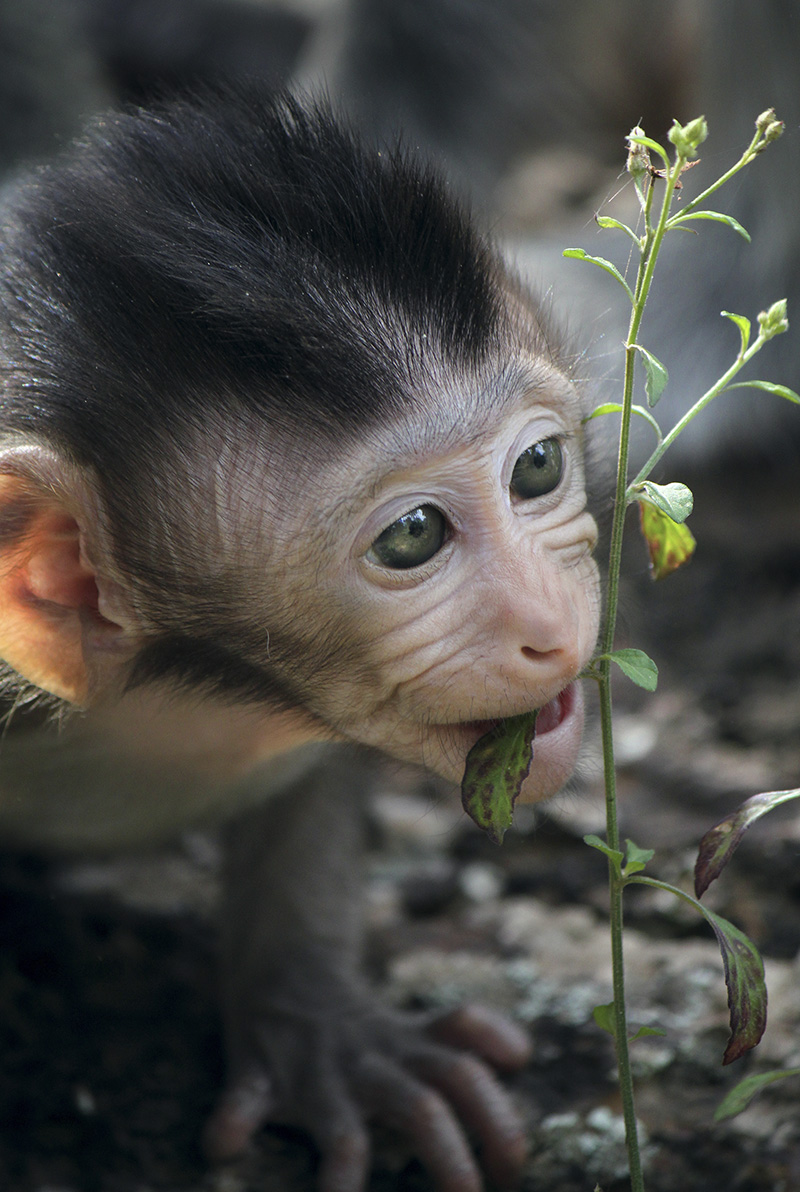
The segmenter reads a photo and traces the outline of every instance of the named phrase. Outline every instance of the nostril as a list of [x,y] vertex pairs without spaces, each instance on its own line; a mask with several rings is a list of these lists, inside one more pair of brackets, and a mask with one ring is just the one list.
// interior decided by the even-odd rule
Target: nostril
[[540,662],[546,658],[559,652],[558,650],[550,650],[540,651],[531,647],[523,646],[521,650],[522,655],[528,660],[534,662]]

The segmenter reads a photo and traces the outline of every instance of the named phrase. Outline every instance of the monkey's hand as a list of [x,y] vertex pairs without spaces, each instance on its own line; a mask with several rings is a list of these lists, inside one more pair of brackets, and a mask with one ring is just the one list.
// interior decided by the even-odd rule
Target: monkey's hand
[[497,1014],[468,1006],[437,1018],[388,1012],[365,1000],[344,997],[315,983],[315,1007],[292,1006],[263,1012],[243,1027],[232,1060],[230,1081],[207,1128],[206,1143],[212,1158],[227,1158],[239,1152],[259,1127],[269,1120],[297,1125],[309,1132],[320,1152],[319,1187],[322,1192],[360,1192],[366,1183],[370,1162],[370,1145],[365,1123],[374,1119],[405,1134],[441,1192],[478,1192],[482,1185],[477,1162],[467,1138],[467,1131],[479,1148],[482,1167],[495,1186],[511,1187],[519,1180],[526,1153],[524,1131],[506,1092],[483,1061],[507,1070],[519,1066],[528,1055],[526,1037]]
[[406,1134],[441,1192],[478,1192],[483,1182],[468,1136],[475,1142],[485,1175],[496,1185],[512,1186],[520,1176],[526,1150],[523,1130],[513,1105],[488,1065],[505,1071],[523,1066],[530,1052],[527,1035],[500,1016],[471,1006],[438,1016],[393,1011],[381,1006],[358,977],[359,910],[358,869],[354,856],[359,834],[352,758],[339,770],[330,759],[232,830],[223,951],[230,1077],[205,1134],[210,1156],[223,1159],[237,1154],[265,1122],[289,1123],[306,1129],[320,1150],[319,1192],[362,1192],[370,1167],[369,1121],[381,1122]]

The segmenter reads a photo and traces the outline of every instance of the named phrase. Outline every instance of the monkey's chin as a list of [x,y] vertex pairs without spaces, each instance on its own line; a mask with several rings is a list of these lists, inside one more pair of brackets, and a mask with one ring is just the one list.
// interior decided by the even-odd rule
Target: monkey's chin
[[[584,723],[584,706],[583,693],[579,683],[572,682],[538,711],[531,767],[520,792],[519,801],[528,803],[542,801],[558,793],[571,776],[578,759]],[[448,761],[446,765],[448,777],[460,782],[464,762],[459,773],[453,773],[453,747],[456,746],[465,759],[468,752],[480,737],[490,730],[497,721],[488,720],[466,722],[459,725],[448,726],[449,746],[445,751]]]

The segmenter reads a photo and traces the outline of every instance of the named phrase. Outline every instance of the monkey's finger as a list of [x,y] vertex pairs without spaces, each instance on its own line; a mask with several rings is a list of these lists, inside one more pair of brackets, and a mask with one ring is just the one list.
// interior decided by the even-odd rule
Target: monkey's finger
[[429,1028],[429,1034],[439,1042],[454,1048],[472,1051],[497,1069],[511,1071],[522,1067],[530,1060],[532,1052],[531,1040],[525,1031],[500,1013],[481,1006],[467,1005],[456,1008],[433,1020]]
[[527,1144],[523,1125],[507,1093],[483,1063],[472,1056],[453,1053],[444,1049],[432,1048],[427,1054],[422,1054],[413,1064],[415,1074],[442,1093],[452,1105],[466,1127],[480,1143],[482,1166],[492,1181],[502,1187],[513,1187],[520,1179],[527,1155]]
[[263,1072],[250,1071],[233,1081],[223,1092],[214,1111],[206,1124],[203,1139],[204,1151],[213,1161],[222,1161],[236,1156],[244,1149],[253,1135],[268,1119],[274,1108],[274,1098],[271,1082]]
[[428,1171],[439,1192],[481,1192],[482,1181],[476,1162],[464,1133],[455,1116],[440,1094],[381,1057],[373,1056],[361,1063],[358,1083],[363,1103],[369,1107],[371,1116],[398,1130],[411,1140],[417,1155]]
[[353,1115],[349,1122],[341,1120],[350,1115],[340,1115],[340,1119],[336,1126],[331,1125],[323,1134],[318,1129],[314,1132],[316,1141],[321,1150],[321,1159],[317,1182],[319,1192],[362,1192],[368,1178],[371,1156],[369,1136]]

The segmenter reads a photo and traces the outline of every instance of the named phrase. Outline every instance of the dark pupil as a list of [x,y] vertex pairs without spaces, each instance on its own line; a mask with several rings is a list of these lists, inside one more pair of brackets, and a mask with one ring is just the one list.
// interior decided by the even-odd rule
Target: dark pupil
[[385,530],[374,542],[371,552],[382,565],[395,569],[406,569],[421,565],[433,556],[443,545],[446,535],[446,522],[443,514],[435,507],[426,505],[417,508],[402,516]]
[[533,445],[520,455],[514,467],[510,484],[512,494],[524,500],[544,495],[554,490],[560,482],[563,471],[562,451],[558,440],[553,438],[544,440]]

